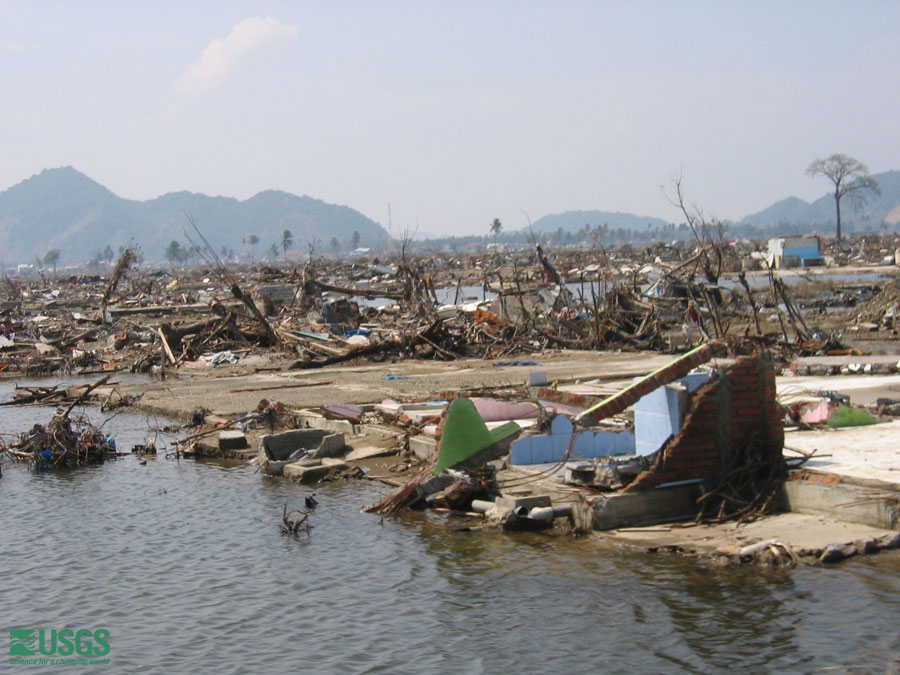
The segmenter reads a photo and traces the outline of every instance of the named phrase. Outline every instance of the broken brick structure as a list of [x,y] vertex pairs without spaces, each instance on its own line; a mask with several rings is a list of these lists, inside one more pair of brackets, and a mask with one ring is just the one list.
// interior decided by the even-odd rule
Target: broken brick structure
[[764,500],[769,500],[770,487],[785,473],[782,452],[784,439],[783,414],[776,400],[774,364],[761,357],[745,357],[738,360],[696,391],[691,401],[682,428],[660,450],[650,469],[639,474],[625,492],[648,491],[663,485],[688,481],[702,481],[704,497],[712,497],[708,503],[718,505],[720,513],[739,511],[749,505],[762,506],[757,498],[765,491]]

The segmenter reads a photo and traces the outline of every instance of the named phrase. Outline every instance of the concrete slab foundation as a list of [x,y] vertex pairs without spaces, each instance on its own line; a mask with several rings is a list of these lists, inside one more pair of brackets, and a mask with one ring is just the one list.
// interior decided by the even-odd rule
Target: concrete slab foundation
[[598,497],[592,500],[593,513],[593,526],[595,530],[609,530],[625,527],[634,527],[654,524],[664,521],[670,522],[695,516],[699,509],[696,501],[700,494],[696,485],[677,487],[630,493],[616,494],[609,497]]
[[283,467],[283,476],[288,479],[303,483],[314,483],[323,480],[331,475],[347,469],[350,465],[343,461],[326,458],[320,461],[312,460],[304,460],[288,464]]
[[260,438],[259,448],[260,470],[268,475],[282,475],[286,466],[301,459],[333,457],[343,454],[345,448],[344,435],[331,433],[327,430],[309,429],[287,431],[282,433],[265,435]]
[[784,483],[778,496],[780,508],[787,511],[812,515],[822,515],[846,522],[866,525],[872,527],[893,530],[900,529],[900,491],[863,487],[845,483],[830,484],[805,480],[789,480]]

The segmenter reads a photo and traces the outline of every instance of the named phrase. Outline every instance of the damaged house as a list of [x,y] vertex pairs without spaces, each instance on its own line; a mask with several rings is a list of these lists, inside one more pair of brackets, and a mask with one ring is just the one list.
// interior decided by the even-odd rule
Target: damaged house
[[[369,509],[388,514],[410,506],[445,505],[448,492],[453,492],[453,508],[486,512],[489,520],[510,528],[526,527],[564,516],[583,529],[609,529],[691,518],[707,520],[750,519],[768,512],[784,474],[782,413],[775,399],[775,375],[772,363],[762,356],[744,357],[719,370],[693,371],[724,346],[717,343],[701,346],[611,396],[595,402],[584,396],[559,394],[553,403],[549,389],[536,389],[545,420],[484,420],[478,413],[480,409],[499,409],[460,398],[448,405],[438,430],[434,467]],[[634,405],[633,428],[600,426],[600,422]],[[469,500],[459,499],[468,490]],[[510,417],[522,412],[510,409]]]

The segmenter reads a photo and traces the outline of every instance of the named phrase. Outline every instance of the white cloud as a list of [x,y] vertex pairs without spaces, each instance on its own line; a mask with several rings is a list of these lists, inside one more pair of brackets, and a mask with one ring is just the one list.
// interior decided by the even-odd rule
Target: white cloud
[[278,40],[292,38],[297,32],[296,26],[283,23],[271,17],[264,18],[250,17],[235,25],[227,37],[214,39],[203,51],[199,60],[189,66],[176,83],[173,90],[183,92],[210,89],[215,88],[225,80],[244,57],[259,47]]

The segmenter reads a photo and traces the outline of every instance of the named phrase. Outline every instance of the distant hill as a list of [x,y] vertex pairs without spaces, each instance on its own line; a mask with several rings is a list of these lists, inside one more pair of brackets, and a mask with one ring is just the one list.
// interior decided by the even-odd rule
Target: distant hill
[[[798,232],[819,231],[825,234],[833,233],[835,218],[834,200],[831,193],[827,193],[811,203],[796,197],[789,197],[736,222],[726,221],[730,231],[745,235],[761,235],[774,236],[782,227],[785,232]],[[842,227],[846,233],[878,229],[885,223],[892,227],[900,226],[900,171],[889,171],[871,176],[879,182],[881,196],[867,193],[867,204],[858,208],[847,196],[841,201]],[[606,224],[611,231],[622,229],[638,233],[664,229],[668,223],[658,218],[639,216],[629,213],[589,210],[547,215],[536,221],[532,226],[535,232],[550,233],[561,229],[566,232],[577,232],[587,225],[592,228]],[[827,180],[822,179],[823,188],[828,185]],[[651,236],[658,236],[658,232],[651,232]],[[673,217],[675,223],[681,221]]]
[[[534,232],[553,232],[561,228],[566,232],[580,230],[587,224],[590,228],[601,227],[605,224],[612,230],[621,228],[630,230],[639,229],[646,229],[650,224],[653,228],[664,227],[669,224],[662,219],[635,215],[630,213],[612,212],[593,210],[585,211],[581,210],[543,216],[532,224]],[[523,229],[527,230],[527,226]]]
[[[896,225],[900,217],[900,171],[890,171],[879,174],[873,174],[881,189],[881,195],[867,194],[867,204],[861,208],[855,208],[850,199],[846,197],[841,200],[841,210],[842,228],[849,233],[855,230],[874,229],[879,228],[884,220],[890,225]],[[757,213],[747,216],[736,224],[761,227],[776,225],[826,226],[833,229],[835,221],[835,209],[833,195],[829,193],[811,203],[795,197],[790,197],[780,201]],[[823,185],[828,185],[827,179],[822,179]]]
[[327,251],[334,236],[344,248],[349,248],[355,230],[360,233],[359,246],[380,247],[388,242],[388,234],[380,225],[353,209],[279,191],[264,191],[244,201],[226,197],[214,197],[188,192],[176,192],[145,201],[123,199],[71,167],[46,170],[0,193],[0,256],[5,264],[31,262],[51,248],[61,250],[60,264],[86,260],[108,245],[115,250],[132,242],[139,244],[148,260],[162,259],[167,245],[174,239],[186,246],[183,228],[188,223],[185,214],[190,215],[217,252],[222,246],[240,252],[242,239],[254,233],[259,239],[255,253],[260,257],[274,244],[281,244],[283,230],[291,230],[294,240],[293,247],[306,253],[306,243],[318,237],[318,250]]

